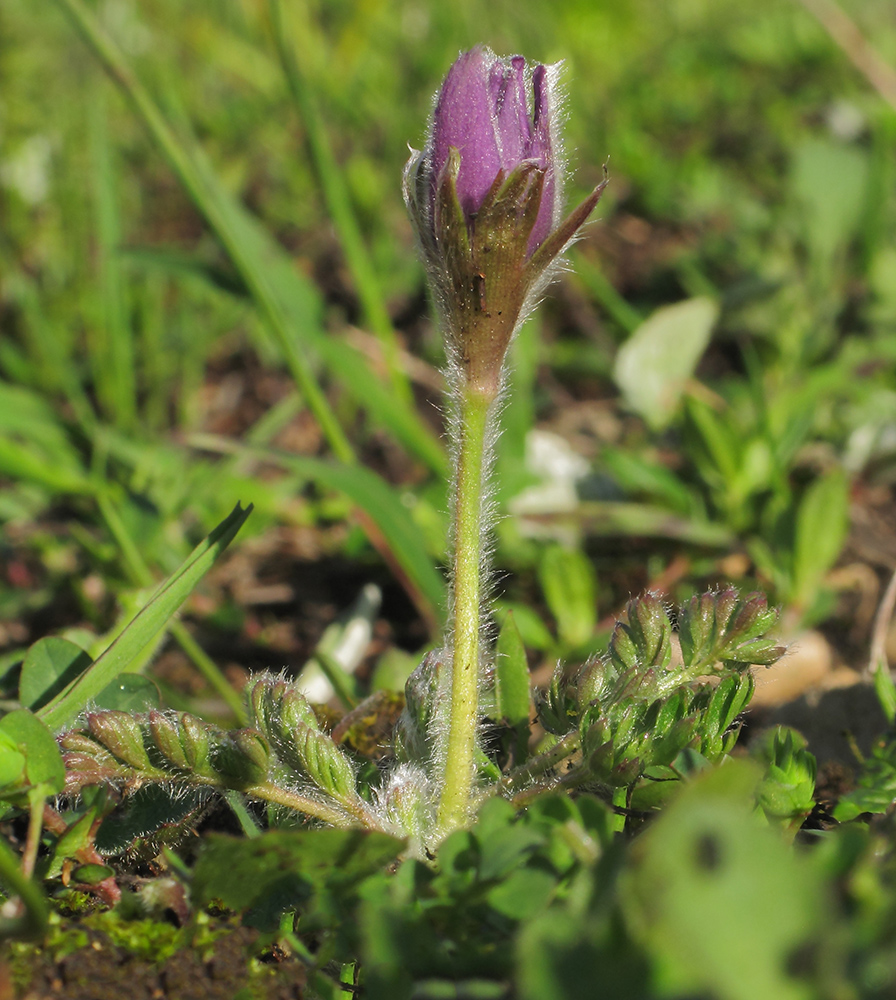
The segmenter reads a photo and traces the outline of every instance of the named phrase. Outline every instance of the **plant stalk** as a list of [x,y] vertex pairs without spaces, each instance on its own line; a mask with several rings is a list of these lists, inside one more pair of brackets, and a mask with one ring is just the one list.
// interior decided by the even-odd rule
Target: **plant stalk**
[[0,915],[0,933],[5,939],[13,936],[37,939],[43,939],[47,932],[49,917],[49,907],[45,896],[39,884],[25,875],[19,866],[19,859],[4,838],[0,837],[0,876],[11,892],[18,895],[21,905],[16,915]]
[[29,802],[28,810],[29,814],[29,821],[27,835],[22,860],[22,874],[29,879],[33,876],[35,865],[40,844],[44,806],[47,791],[46,787],[37,786],[30,791],[28,796]]
[[580,749],[580,735],[578,730],[574,730],[560,739],[551,747],[543,753],[524,764],[508,772],[501,781],[502,791],[512,794],[522,789],[535,779],[541,777]]
[[467,822],[471,806],[478,713],[478,688],[480,664],[483,537],[483,491],[487,468],[487,439],[489,415],[497,394],[466,385],[460,391],[457,451],[455,463],[453,597],[451,612],[452,660],[449,728],[445,752],[443,781],[439,807],[439,827],[445,834]]
[[[268,781],[245,789],[245,794],[250,797],[285,806],[336,827],[343,828],[350,826],[374,827],[368,815],[363,809],[357,807],[350,809],[347,804],[343,804],[343,808],[329,805],[314,798],[284,788],[270,781]],[[355,823],[346,823],[350,812]]]

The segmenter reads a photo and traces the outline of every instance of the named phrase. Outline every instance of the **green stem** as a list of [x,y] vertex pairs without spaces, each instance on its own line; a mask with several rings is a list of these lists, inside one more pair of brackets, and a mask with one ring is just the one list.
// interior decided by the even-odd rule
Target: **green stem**
[[30,879],[33,875],[41,838],[44,805],[48,795],[49,789],[45,786],[38,785],[30,790],[28,797],[29,803],[29,821],[25,845],[22,860],[22,872],[25,877]]
[[247,720],[246,708],[241,696],[229,682],[218,666],[198,643],[183,622],[173,618],[168,624],[169,632],[209,686],[214,689],[240,724],[244,725]]
[[524,764],[511,770],[501,781],[501,788],[508,793],[514,793],[528,785],[535,779],[540,777],[577,751],[580,745],[580,738],[578,730],[574,730],[559,740],[543,753]]
[[245,795],[233,789],[224,791],[223,796],[240,825],[244,835],[249,839],[257,838],[261,832],[261,828],[247,807]]
[[525,808],[543,793],[561,791],[568,791],[575,789],[588,782],[589,775],[586,769],[576,768],[559,778],[553,777],[531,785],[510,796],[509,801],[518,809]]
[[[284,806],[343,829],[350,825],[369,827],[375,825],[370,822],[370,817],[360,808],[352,808],[349,814],[348,806],[341,808],[326,804],[310,797],[301,795],[268,781],[245,789],[245,794],[251,798],[256,798]],[[356,824],[346,823],[351,815]]]
[[462,825],[468,820],[471,805],[478,712],[478,688],[480,661],[483,511],[482,497],[487,464],[486,446],[489,414],[496,395],[464,386],[460,395],[455,479],[453,597],[451,628],[453,644],[449,727],[444,762],[444,777],[439,807],[439,825],[444,834]]
[[37,882],[25,876],[19,866],[18,858],[4,838],[0,838],[0,877],[7,888],[18,895],[25,911],[16,916],[0,916],[0,936],[7,938],[13,936],[40,939],[45,935],[48,926],[49,910],[46,898]]

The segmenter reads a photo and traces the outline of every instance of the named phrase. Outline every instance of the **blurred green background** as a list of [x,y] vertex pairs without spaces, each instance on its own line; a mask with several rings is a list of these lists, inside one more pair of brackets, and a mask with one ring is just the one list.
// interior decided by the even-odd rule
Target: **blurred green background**
[[[796,0],[627,2],[363,2],[116,0],[5,1],[0,49],[0,665],[11,668],[39,635],[64,630],[94,648],[240,499],[257,509],[226,563],[192,604],[179,642],[195,660],[194,633],[223,668],[300,665],[368,579],[380,584],[385,604],[369,615],[375,660],[434,640],[440,618],[446,513],[438,367],[442,356],[399,187],[408,144],[421,146],[433,93],[458,51],[477,43],[565,66],[569,203],[576,203],[609,169],[611,182],[594,221],[570,254],[572,267],[518,340],[498,465],[500,605],[514,608],[528,646],[548,657],[586,654],[599,640],[605,617],[648,585],[679,597],[725,578],[767,590],[784,606],[787,629],[826,622],[846,637],[896,555],[890,494],[896,451],[896,109],[870,84],[874,52],[857,68],[815,16]],[[896,18],[888,0],[863,0],[842,7],[888,67],[896,66]],[[837,597],[837,560],[862,567],[859,597]]]

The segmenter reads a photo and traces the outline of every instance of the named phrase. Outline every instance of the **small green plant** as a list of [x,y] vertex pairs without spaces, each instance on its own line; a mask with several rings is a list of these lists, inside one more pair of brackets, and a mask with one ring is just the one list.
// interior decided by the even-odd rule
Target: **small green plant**
[[[366,829],[406,840],[409,854],[430,859],[453,830],[468,828],[487,799],[502,797],[519,807],[552,790],[589,786],[603,790],[616,807],[618,827],[633,804],[650,807],[697,760],[715,762],[730,751],[753,688],[749,665],[774,661],[782,651],[766,635],[777,619],[758,595],[741,600],[732,589],[695,597],[677,614],[681,660],[673,660],[671,620],[660,600],[649,594],[630,603],[603,656],[591,658],[578,672],[558,669],[548,690],[538,696],[535,721],[547,734],[537,741],[530,714],[528,664],[512,616],[493,643],[489,633],[489,479],[509,344],[556,267],[556,261],[594,208],[607,180],[564,219],[556,67],[527,67],[522,59],[501,60],[482,47],[462,55],[449,72],[437,101],[426,150],[411,157],[404,185],[446,335],[454,461],[451,596],[444,645],[426,656],[406,684],[404,709],[393,733],[394,756],[382,775],[361,766],[350,750],[334,740],[294,682],[265,673],[249,682],[235,713],[244,726],[229,731],[190,714],[158,711],[144,681],[128,672],[247,516],[237,509],[95,662],[71,642],[44,639],[24,659],[20,688],[24,716],[37,727],[67,727],[60,737],[70,796],[98,786],[139,792],[129,825],[135,838],[194,814],[204,790],[224,791],[267,803],[273,818],[296,813],[336,827]],[[103,818],[113,802],[97,798],[69,821],[50,815],[58,842],[50,867],[55,872],[65,852],[80,860],[81,880],[105,881],[95,839],[113,836]],[[558,591],[569,577],[557,553],[544,563],[565,642],[580,646],[593,628],[593,610],[572,607]],[[12,763],[27,746],[9,747]],[[35,803],[48,791],[38,782]]]
[[[672,628],[666,608],[652,594],[632,601],[627,608],[627,622],[618,624],[606,653],[567,677],[560,667],[548,690],[537,695],[536,721],[549,734],[533,752],[528,713],[528,680],[525,660],[513,656],[506,626],[496,647],[502,660],[477,688],[476,697],[492,707],[491,725],[505,727],[484,750],[482,719],[476,718],[475,768],[464,813],[471,818],[489,798],[502,797],[521,807],[547,791],[584,787],[602,788],[624,816],[629,806],[655,803],[657,793],[693,768],[697,759],[716,763],[732,749],[737,736],[737,721],[754,691],[749,665],[774,662],[783,651],[765,635],[777,618],[758,595],[743,600],[728,590],[693,598],[678,614],[683,661],[672,663]],[[429,654],[407,682],[405,707],[394,732],[394,761],[383,776],[361,769],[352,753],[332,740],[294,682],[268,674],[252,679],[245,692],[249,727],[227,732],[186,713],[87,712],[84,725],[59,737],[67,769],[67,791],[72,795],[98,783],[137,788],[153,783],[167,786],[231,790],[336,826],[366,828],[408,839],[410,854],[431,858],[448,833],[439,818],[444,769],[445,714],[440,708],[451,663],[443,650]]]
[[[622,811],[651,783],[674,781],[680,775],[678,757],[686,750],[712,763],[730,751],[736,738],[736,721],[752,694],[751,663],[772,663],[782,651],[767,635],[777,618],[758,595],[742,600],[730,589],[693,598],[678,614],[681,662],[672,663],[672,625],[663,604],[651,594],[629,603],[626,622],[618,624],[605,655],[593,659],[571,678],[560,667],[548,691],[538,699],[537,721],[549,735],[532,753],[528,713],[528,668],[511,619],[494,648],[488,634],[489,473],[508,347],[565,249],[597,203],[606,180],[571,214],[563,219],[557,68],[499,59],[483,47],[462,55],[450,70],[437,99],[427,148],[410,159],[404,185],[446,334],[454,457],[451,598],[444,646],[428,655],[406,684],[405,708],[394,733],[394,760],[380,780],[359,768],[345,749],[334,742],[293,682],[266,674],[250,682],[245,692],[245,728],[226,731],[187,714],[88,711],[84,726],[61,736],[72,794],[96,783],[141,787],[148,783],[225,789],[338,826],[365,828],[407,838],[411,855],[431,857],[452,830],[469,827],[484,800],[501,795],[522,806],[552,788],[603,787]],[[496,724],[506,723],[509,738],[487,752],[483,721],[491,709]]]
[[884,814],[891,810],[896,800],[896,739],[891,729],[877,740],[870,756],[862,762],[856,788],[845,795],[839,801],[835,810],[835,818],[842,822],[853,820],[863,814]]

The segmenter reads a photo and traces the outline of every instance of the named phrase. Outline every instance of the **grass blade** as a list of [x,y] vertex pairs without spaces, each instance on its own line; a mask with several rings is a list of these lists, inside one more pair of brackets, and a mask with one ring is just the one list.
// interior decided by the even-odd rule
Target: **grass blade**
[[398,343],[392,323],[384,303],[380,287],[352,207],[351,199],[331,147],[325,126],[314,100],[314,96],[306,81],[287,38],[281,0],[268,0],[275,42],[282,67],[307,135],[309,150],[316,169],[317,180],[344,253],[347,266],[352,276],[367,323],[383,344],[392,388],[406,404],[411,402],[410,386],[397,361]]
[[161,585],[147,604],[109,647],[80,677],[39,711],[38,715],[50,728],[57,729],[69,722],[117,676],[128,669],[144,648],[154,640],[236,534],[251,512],[251,504],[245,511],[239,506],[198,546],[178,570]]
[[129,429],[135,426],[137,418],[136,404],[137,388],[132,331],[127,309],[125,282],[119,250],[122,238],[117,191],[117,174],[108,128],[105,93],[96,87],[98,92],[89,105],[89,138],[98,268],[100,281],[93,336],[88,338],[93,374],[93,383],[108,413],[119,427]]
[[110,76],[125,93],[189,195],[227,252],[280,348],[292,376],[339,462],[354,463],[353,449],[317,381],[305,349],[312,347],[336,378],[342,380],[345,369],[351,369],[352,379],[345,383],[354,397],[413,453],[441,475],[447,466],[442,447],[408,403],[385,407],[384,400],[389,396],[360,354],[342,340],[326,335],[321,323],[322,307],[317,289],[296,271],[289,256],[239,203],[224,190],[198,145],[181,139],[175,133],[153,99],[134,74],[123,55],[82,0],[58,0]]
[[[271,260],[269,253],[261,253],[260,239],[246,239],[252,232],[235,224],[239,214],[217,185],[210,187],[206,173],[175,134],[153,99],[133,73],[120,50],[82,0],[56,0],[72,19],[90,48],[116,83],[125,93],[195,204],[219,238],[241,274],[282,349],[288,366],[307,404],[314,414],[335,454],[343,461],[353,461],[353,450],[314,377],[309,361],[299,348],[282,304],[271,288],[269,268],[284,264],[282,251]],[[316,292],[308,285],[305,318],[306,323],[298,327],[304,331],[318,325]],[[300,287],[300,280],[290,267],[293,282]]]
[[22,901],[24,910],[21,916],[0,916],[0,939],[8,937],[42,939],[45,935],[49,925],[49,908],[46,897],[37,881],[27,877],[21,871],[19,859],[4,838],[0,838],[0,878]]
[[229,439],[198,433],[189,439],[194,447],[225,453],[250,456],[256,459],[277,464],[325,487],[342,493],[356,505],[355,513],[370,541],[402,584],[433,631],[438,631],[445,599],[444,579],[428,555],[425,539],[392,487],[372,470],[312,457],[299,456],[269,448],[241,445]]

